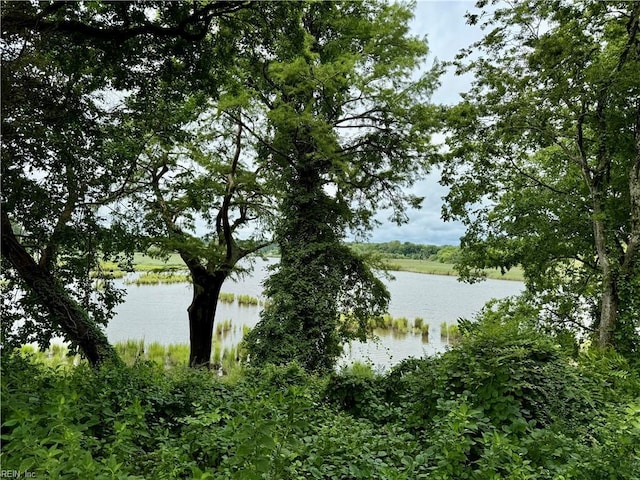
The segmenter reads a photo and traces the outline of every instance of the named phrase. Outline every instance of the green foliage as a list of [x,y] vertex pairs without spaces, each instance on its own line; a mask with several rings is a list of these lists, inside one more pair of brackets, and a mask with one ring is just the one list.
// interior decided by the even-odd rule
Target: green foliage
[[440,248],[435,255],[436,260],[442,263],[454,264],[459,262],[460,258],[460,248],[455,246],[445,246]]
[[389,207],[393,221],[400,223],[406,220],[406,209],[419,206],[421,199],[406,193],[407,189],[428,166],[428,156],[434,150],[428,139],[436,124],[427,100],[436,83],[436,71],[428,71],[419,78],[413,76],[428,54],[425,41],[408,35],[409,7],[374,1],[356,3],[324,2],[296,3],[298,21],[286,23],[272,35],[272,56],[252,62],[254,82],[260,93],[253,102],[268,121],[256,135],[263,146],[259,159],[269,173],[266,184],[277,194],[279,215],[274,232],[282,256],[278,268],[265,284],[269,305],[247,340],[251,362],[280,364],[295,360],[313,371],[330,371],[342,351],[342,342],[366,336],[368,318],[383,313],[389,300],[385,287],[372,273],[367,261],[343,242],[347,232],[365,233],[375,224],[374,211]]
[[414,244],[410,242],[401,242],[395,239],[395,241],[380,243],[356,243],[350,244],[351,248],[362,254],[370,254],[377,253],[388,258],[405,258],[425,260],[431,259],[438,254],[439,250],[456,247],[451,247],[432,245]]
[[[130,262],[133,251],[141,246],[138,235],[140,223],[123,221],[116,215],[117,207],[138,180],[137,162],[149,139],[141,125],[152,117],[165,119],[163,136],[166,141],[179,135],[179,128],[171,128],[187,119],[159,115],[160,103],[149,109],[141,104],[158,85],[165,85],[166,103],[193,90],[203,76],[209,76],[211,59],[218,58],[211,36],[203,34],[223,12],[212,11],[200,4],[171,4],[80,2],[49,6],[37,3],[8,3],[2,7],[2,36],[8,47],[2,51],[2,129],[4,136],[2,155],[2,216],[3,228],[2,269],[13,298],[3,297],[3,344],[16,346],[34,340],[44,348],[54,336],[63,336],[95,363],[112,353],[97,325],[105,325],[114,314],[114,307],[122,301],[122,294],[107,277],[99,289],[90,279],[92,271],[98,271],[100,259]],[[5,242],[11,230],[18,234],[17,243]],[[188,76],[176,66],[180,64],[192,65]],[[26,258],[36,259],[40,269],[28,266]],[[113,206],[107,219],[101,206]],[[58,289],[47,288],[48,283],[58,285]]]
[[369,365],[357,364],[324,377],[310,376],[300,364],[246,369],[221,378],[214,372],[181,368],[166,369],[150,362],[91,369],[86,364],[69,369],[47,367],[21,355],[2,355],[2,464],[5,469],[25,470],[55,478],[163,478],[381,479],[459,479],[490,480],[498,478],[555,480],[566,479],[638,478],[640,461],[640,373],[618,353],[586,352],[573,361],[562,355],[552,338],[536,330],[528,318],[502,316],[506,309],[495,308],[473,325],[462,323],[463,341],[439,357],[405,361],[387,374],[374,372]]
[[[475,81],[460,103],[446,110],[448,153],[444,155],[442,183],[449,188],[443,217],[462,221],[467,228],[462,240],[457,270],[468,280],[482,278],[484,268],[493,267],[506,271],[521,264],[528,289],[539,305],[544,306],[543,319],[556,328],[588,333],[589,321],[597,330],[600,347],[615,347],[637,357],[638,339],[638,240],[640,233],[640,178],[638,174],[637,101],[640,96],[640,37],[635,27],[639,13],[637,2],[563,1],[536,0],[508,5],[495,2],[478,2],[479,12],[467,15],[472,24],[484,19],[485,37],[462,51],[452,63],[458,74],[473,73]],[[575,323],[576,318],[590,319]]]

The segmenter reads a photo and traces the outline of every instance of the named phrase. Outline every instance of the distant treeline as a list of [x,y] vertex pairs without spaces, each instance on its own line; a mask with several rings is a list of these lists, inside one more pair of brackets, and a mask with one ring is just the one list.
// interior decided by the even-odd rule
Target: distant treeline
[[[458,257],[460,249],[458,246],[444,245],[434,245],[416,244],[409,242],[401,242],[395,239],[395,241],[380,243],[350,243],[349,245],[355,250],[361,253],[376,253],[387,258],[403,258],[434,261],[442,263],[455,263]],[[279,250],[277,244],[273,244],[262,249],[261,253],[268,256],[275,256],[279,255]]]
[[362,253],[377,253],[388,258],[404,258],[435,261],[443,263],[455,263],[456,259],[459,254],[459,247],[447,245],[446,246],[432,245],[416,244],[409,242],[401,242],[397,240],[395,241],[380,243],[351,243],[352,248]]

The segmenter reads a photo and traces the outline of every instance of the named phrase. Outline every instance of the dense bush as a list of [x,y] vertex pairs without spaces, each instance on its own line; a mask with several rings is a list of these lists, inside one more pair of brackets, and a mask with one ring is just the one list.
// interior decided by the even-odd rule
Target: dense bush
[[529,318],[519,309],[511,310],[506,303],[486,310],[476,323],[460,321],[463,336],[459,344],[439,357],[419,360],[410,359],[397,366],[385,378],[385,397],[400,409],[397,421],[404,419],[408,429],[420,436],[433,463],[429,468],[430,478],[621,478],[640,478],[640,377],[622,356],[612,353],[584,352],[576,361],[566,355],[555,341],[535,328],[535,318]]
[[166,370],[148,362],[93,370],[84,366],[51,368],[18,355],[4,355],[2,366],[2,469],[34,472],[39,478],[156,479],[192,478],[247,479],[640,479],[640,381],[638,373],[620,355],[584,352],[575,361],[523,318],[505,318],[489,312],[475,324],[463,324],[462,342],[439,357],[404,362],[386,374],[375,373],[365,365],[357,365],[326,377],[310,376],[297,365],[248,369],[233,378],[220,378],[210,372],[175,368]]

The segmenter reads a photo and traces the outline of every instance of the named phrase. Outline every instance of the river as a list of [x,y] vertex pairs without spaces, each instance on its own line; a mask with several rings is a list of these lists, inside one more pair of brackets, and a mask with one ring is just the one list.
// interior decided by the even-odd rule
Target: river
[[[410,321],[419,316],[429,325],[429,341],[425,342],[420,335],[379,335],[378,340],[364,343],[356,342],[345,348],[345,354],[340,363],[348,363],[355,360],[368,362],[379,368],[385,368],[407,357],[419,357],[445,351],[447,344],[440,339],[440,322],[454,323],[460,318],[472,318],[488,300],[519,294],[525,288],[522,282],[489,280],[471,285],[458,282],[455,277],[430,275],[407,272],[393,272],[394,280],[384,280],[391,294],[389,313],[394,317],[407,317]],[[157,342],[163,344],[188,343],[189,337],[186,310],[191,300],[192,290],[190,283],[147,286],[124,285],[124,280],[117,280],[127,291],[126,301],[116,308],[116,315],[105,331],[110,341],[115,342],[131,339],[143,339],[146,344]],[[231,304],[219,303],[215,322],[231,319],[234,328],[223,339],[223,345],[230,345],[241,340],[242,325],[254,326],[259,319],[260,308],[255,306],[241,306],[236,303]],[[236,281],[228,280],[221,291],[237,294],[247,294],[262,299],[262,283],[268,274],[267,267],[277,261],[256,259],[253,273]]]

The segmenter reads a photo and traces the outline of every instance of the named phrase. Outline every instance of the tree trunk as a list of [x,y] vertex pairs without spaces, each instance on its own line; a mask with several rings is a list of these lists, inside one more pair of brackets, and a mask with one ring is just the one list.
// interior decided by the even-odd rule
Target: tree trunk
[[611,271],[603,273],[603,288],[601,304],[601,310],[599,330],[599,339],[598,343],[600,348],[607,348],[613,346],[614,341],[613,336],[617,321],[618,315],[618,309],[619,305],[617,284],[616,280]]
[[215,274],[202,274],[192,275],[193,283],[193,298],[188,310],[190,334],[190,354],[189,363],[190,367],[202,367],[209,368],[211,356],[213,331],[215,316],[219,294],[224,281],[227,275],[219,272]]
[[3,210],[2,215],[2,254],[16,270],[27,286],[35,295],[64,333],[66,339],[78,345],[82,353],[92,366],[97,366],[108,360],[119,362],[117,354],[100,328],[91,320],[87,314],[69,295],[49,271],[39,266],[19,242],[13,233],[12,226],[7,214]]
[[[602,285],[601,304],[600,321],[598,329],[599,336],[598,343],[599,347],[606,348],[613,346],[613,335],[617,322],[619,301],[617,283],[618,277],[607,247],[607,240],[602,203],[599,195],[594,195],[593,208],[594,209],[593,220],[594,240],[598,259],[598,263],[602,274]],[[591,190],[595,190],[594,186]]]

